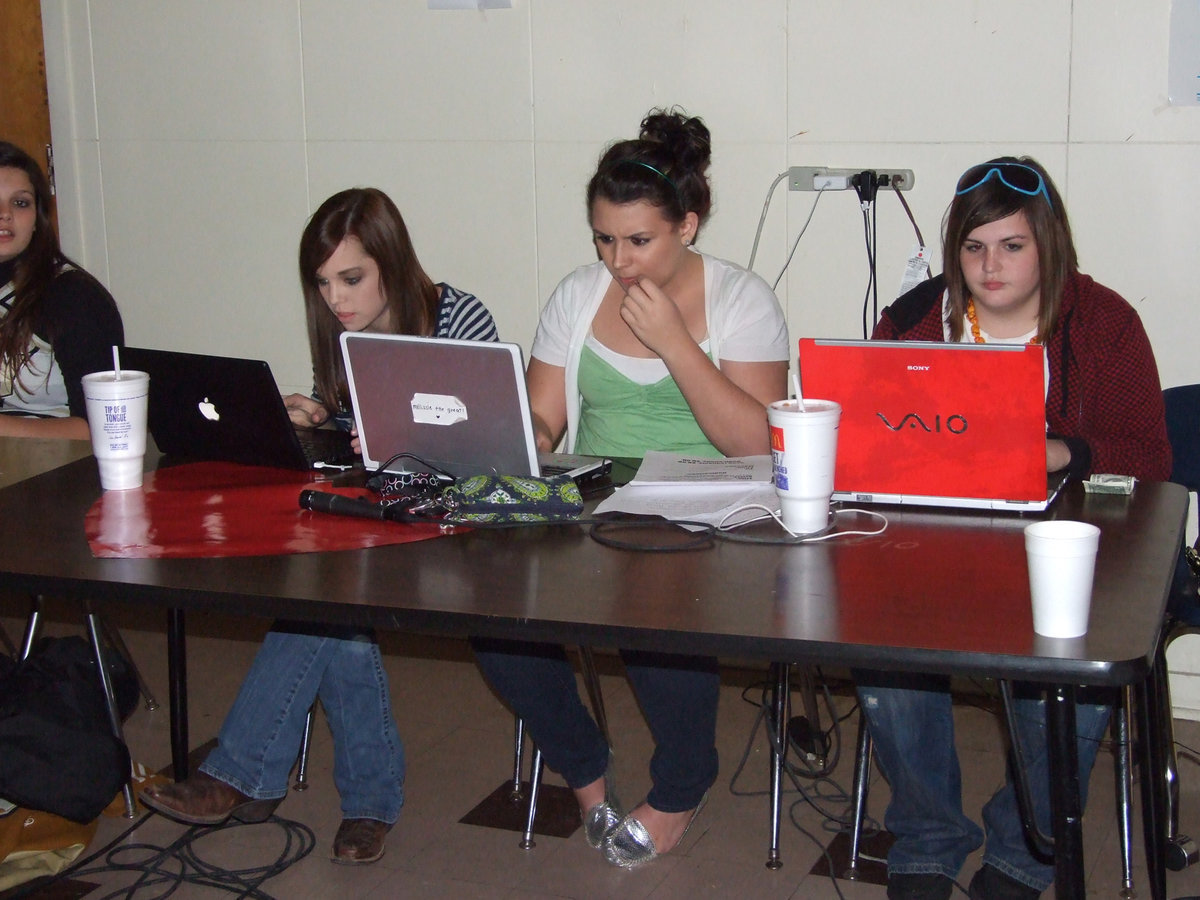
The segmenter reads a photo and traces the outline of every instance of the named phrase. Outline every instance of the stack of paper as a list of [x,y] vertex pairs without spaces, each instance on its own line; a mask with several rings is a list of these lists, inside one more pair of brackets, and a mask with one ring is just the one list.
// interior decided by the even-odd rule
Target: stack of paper
[[[772,480],[771,457],[766,455],[758,456],[718,458],[685,457],[659,451],[648,451],[633,481],[617,490],[597,507],[596,513],[617,512],[660,516],[670,520],[717,524],[729,517],[727,524],[736,524],[764,514],[762,506],[778,512],[779,506]],[[737,511],[749,506],[757,507],[741,513]]]

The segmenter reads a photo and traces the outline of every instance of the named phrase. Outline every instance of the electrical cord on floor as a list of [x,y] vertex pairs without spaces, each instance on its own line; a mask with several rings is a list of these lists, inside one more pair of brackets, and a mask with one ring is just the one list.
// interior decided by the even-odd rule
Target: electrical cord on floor
[[[849,804],[852,799],[850,794],[830,776],[839,762],[842,743],[841,724],[855,713],[857,703],[845,715],[837,716],[828,684],[822,683],[822,695],[832,723],[829,729],[820,733],[825,746],[830,748],[824,764],[816,768],[802,766],[790,762],[786,752],[787,738],[780,738],[773,726],[771,705],[767,696],[769,685],[760,682],[749,686],[742,691],[742,700],[759,709],[741,758],[729,781],[731,795],[748,797],[769,796],[770,790],[741,790],[735,785],[750,758],[761,722],[773,749],[780,752],[784,761],[783,770],[792,784],[792,789],[782,788],[780,793],[801,795],[788,806],[788,818],[794,828],[807,838],[822,852],[827,864],[831,881],[839,897],[844,897],[836,876],[835,866],[826,846],[818,837],[802,825],[797,817],[800,806],[807,805],[823,816],[822,831],[834,835],[848,831],[851,824],[849,817],[832,812],[828,807],[832,804]],[[881,830],[879,823],[869,817],[863,817],[862,836],[871,836]],[[757,689],[761,696],[756,702],[748,694]],[[800,779],[811,779],[812,787],[805,787]],[[833,791],[823,792],[822,787],[832,786]],[[861,859],[875,859],[861,853]]]
[[1177,751],[1182,750],[1183,754],[1187,756],[1188,760],[1194,764],[1200,764],[1200,749],[1194,748],[1176,739],[1175,744]]
[[[201,886],[213,888],[256,900],[273,900],[273,896],[259,888],[263,883],[306,857],[315,847],[315,836],[312,830],[302,823],[273,816],[263,823],[277,826],[283,832],[283,846],[277,858],[268,864],[245,869],[229,870],[205,860],[198,851],[202,840],[211,834],[248,825],[232,819],[222,826],[191,826],[170,845],[163,847],[142,843],[122,844],[124,840],[156,813],[148,813],[103,847],[50,879],[31,882],[27,892],[12,894],[10,900],[27,896],[59,881],[117,872],[136,873],[136,878],[129,884],[96,898],[100,900],[121,897],[142,900],[162,900],[184,886]],[[93,862],[102,857],[105,864],[92,866]]]

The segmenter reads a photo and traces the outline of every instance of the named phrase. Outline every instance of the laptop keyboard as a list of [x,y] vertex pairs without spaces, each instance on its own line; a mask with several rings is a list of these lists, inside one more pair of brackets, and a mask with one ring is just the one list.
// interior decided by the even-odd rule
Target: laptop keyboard
[[309,464],[320,462],[337,465],[349,465],[357,460],[350,447],[350,438],[347,432],[331,429],[296,428],[296,434],[305,457]]

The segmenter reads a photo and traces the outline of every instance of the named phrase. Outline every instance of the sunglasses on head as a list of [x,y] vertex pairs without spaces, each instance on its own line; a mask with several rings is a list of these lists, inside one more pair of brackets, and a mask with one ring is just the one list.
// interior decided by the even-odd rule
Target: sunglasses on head
[[1042,195],[1052,205],[1051,199],[1043,177],[1036,169],[1022,163],[986,163],[969,168],[959,179],[955,195],[960,196],[972,191],[994,178],[998,180],[1009,189],[1028,196]]

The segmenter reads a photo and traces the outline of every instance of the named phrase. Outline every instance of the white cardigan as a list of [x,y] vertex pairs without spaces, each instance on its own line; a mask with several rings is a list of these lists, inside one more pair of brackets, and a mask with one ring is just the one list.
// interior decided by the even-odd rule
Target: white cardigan
[[[705,314],[711,355],[717,366],[724,360],[759,362],[789,360],[790,352],[786,322],[777,298],[761,277],[735,264],[701,253],[704,263]],[[567,425],[566,452],[574,452],[581,405],[578,383],[579,364],[584,344],[599,306],[613,278],[602,261],[577,268],[559,283],[542,312],[531,353],[542,362],[565,368]]]

